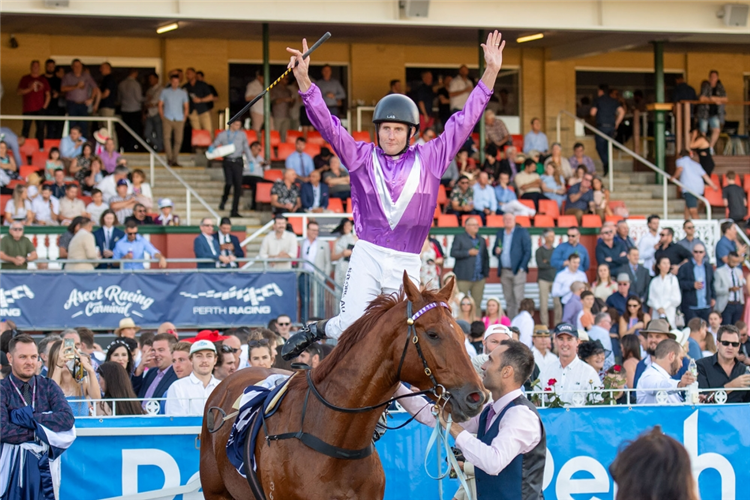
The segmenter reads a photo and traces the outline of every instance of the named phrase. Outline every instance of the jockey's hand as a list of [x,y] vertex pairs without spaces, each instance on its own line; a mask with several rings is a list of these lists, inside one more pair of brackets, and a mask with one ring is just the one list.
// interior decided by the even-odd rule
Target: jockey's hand
[[496,30],[493,32],[489,33],[486,43],[480,45],[484,51],[484,56],[487,68],[498,72],[502,67],[503,55],[503,50],[505,46],[505,42],[502,38],[502,35]]
[[288,47],[286,49],[291,55],[288,68],[294,68],[293,73],[298,83],[299,89],[302,92],[306,92],[312,84],[308,74],[310,58],[302,59],[303,52],[307,52],[308,46],[306,39],[303,38],[302,43],[302,51]]

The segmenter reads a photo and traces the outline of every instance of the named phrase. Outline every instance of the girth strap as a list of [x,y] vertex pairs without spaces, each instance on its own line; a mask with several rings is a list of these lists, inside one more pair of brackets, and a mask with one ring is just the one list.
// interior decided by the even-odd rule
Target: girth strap
[[312,435],[301,431],[298,432],[281,434],[267,437],[268,441],[275,441],[294,438],[299,440],[308,447],[318,452],[333,458],[351,460],[363,459],[371,455],[375,448],[371,442],[367,447],[357,450],[346,449],[331,445]]

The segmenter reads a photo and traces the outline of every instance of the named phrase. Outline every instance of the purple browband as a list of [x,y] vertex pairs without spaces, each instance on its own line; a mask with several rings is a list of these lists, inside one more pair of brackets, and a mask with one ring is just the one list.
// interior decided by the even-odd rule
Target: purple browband
[[439,306],[442,306],[449,310],[452,310],[448,304],[444,302],[434,302],[427,305],[415,313],[410,319],[414,322],[425,313]]

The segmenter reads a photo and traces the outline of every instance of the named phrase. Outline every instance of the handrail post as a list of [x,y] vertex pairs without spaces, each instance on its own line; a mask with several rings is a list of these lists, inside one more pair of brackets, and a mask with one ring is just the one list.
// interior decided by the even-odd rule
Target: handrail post
[[109,137],[110,137],[114,138],[113,133],[113,123],[112,118],[107,118],[107,129]]
[[668,219],[668,191],[667,176],[663,174],[662,178],[663,188],[663,219]]
[[682,119],[682,104],[678,102],[674,107],[675,127],[675,148],[677,156],[682,149],[683,137],[682,128],[683,124]]
[[613,192],[614,184],[614,179],[613,181],[614,176],[613,147],[613,143],[610,141],[608,141],[608,154],[609,170],[608,174],[609,180],[609,190],[611,194]]
[[152,188],[155,187],[155,174],[154,157],[154,153],[150,153],[149,155],[150,159],[150,178],[149,178],[151,185]]
[[191,225],[191,204],[190,189],[186,190],[186,203],[187,225]]

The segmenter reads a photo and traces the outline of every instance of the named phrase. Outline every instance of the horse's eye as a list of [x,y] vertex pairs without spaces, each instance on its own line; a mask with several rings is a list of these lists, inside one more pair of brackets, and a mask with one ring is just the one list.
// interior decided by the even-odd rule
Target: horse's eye
[[426,333],[429,338],[433,340],[437,340],[439,337],[439,336],[436,332],[432,331],[427,331]]

